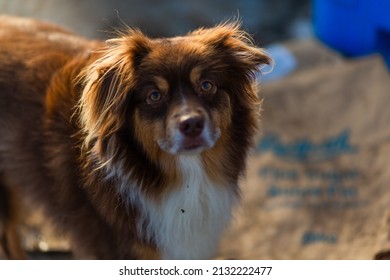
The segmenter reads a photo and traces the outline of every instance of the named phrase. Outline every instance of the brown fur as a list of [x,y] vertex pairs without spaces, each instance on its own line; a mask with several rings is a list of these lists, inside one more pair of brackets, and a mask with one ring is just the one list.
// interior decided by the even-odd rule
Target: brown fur
[[[209,177],[218,184],[236,186],[245,168],[245,161],[258,123],[259,101],[252,84],[253,74],[259,64],[270,63],[269,58],[251,44],[247,36],[234,24],[227,24],[208,29],[201,29],[185,36],[168,39],[150,39],[138,31],[130,29],[117,38],[103,43],[85,40],[59,27],[32,20],[0,16],[0,189],[27,197],[38,205],[42,205],[48,216],[69,238],[78,257],[107,259],[130,258],[161,258],[161,253],[154,242],[138,234],[137,223],[140,213],[136,205],[129,203],[122,194],[121,183],[129,179],[140,191],[158,202],[160,198],[181,180],[176,156],[161,149],[156,141],[168,137],[166,127],[173,121],[179,102],[178,94],[186,94],[190,103],[204,109],[213,126],[220,128],[221,136],[214,146],[200,154]],[[202,75],[210,69],[207,77],[219,86],[213,92],[203,94],[199,88],[192,89],[191,84],[200,83]],[[151,81],[161,91],[163,102],[150,104],[144,103],[144,92],[150,92]],[[13,253],[9,257],[18,258],[21,254]],[[120,170],[123,177],[113,172]]]
[[18,200],[15,196],[15,194],[11,195],[10,191],[4,187],[0,185],[0,259],[8,257],[12,259],[25,259],[26,256],[22,248],[21,243],[19,239],[18,228],[18,224],[20,216],[20,209],[16,206],[19,206]]

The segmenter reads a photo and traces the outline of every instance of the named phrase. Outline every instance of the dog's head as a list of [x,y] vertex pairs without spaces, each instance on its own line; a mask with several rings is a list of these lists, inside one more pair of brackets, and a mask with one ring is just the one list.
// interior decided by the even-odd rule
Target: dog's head
[[[269,64],[270,60],[261,49],[254,47],[246,33],[240,31],[238,24],[226,24],[208,29],[200,29],[185,36],[165,39],[150,39],[137,30],[130,30],[119,38],[109,40],[102,56],[84,70],[85,88],[80,101],[81,115],[81,122],[86,134],[86,144],[94,143],[95,147],[103,157],[109,158],[118,152],[118,134],[132,143],[152,160],[156,160],[162,152],[173,155],[190,154],[198,154],[211,149],[219,142],[233,141],[235,133],[249,139],[256,125],[255,114],[257,117],[259,99],[253,88],[253,79],[261,64]],[[247,140],[241,143],[247,146]]]

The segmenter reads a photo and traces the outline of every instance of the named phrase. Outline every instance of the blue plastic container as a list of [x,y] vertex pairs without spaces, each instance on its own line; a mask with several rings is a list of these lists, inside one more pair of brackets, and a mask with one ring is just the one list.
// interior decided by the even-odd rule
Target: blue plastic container
[[316,34],[324,43],[345,55],[350,57],[361,56],[379,52],[383,55],[390,69],[390,0],[313,0],[313,15],[314,27]]

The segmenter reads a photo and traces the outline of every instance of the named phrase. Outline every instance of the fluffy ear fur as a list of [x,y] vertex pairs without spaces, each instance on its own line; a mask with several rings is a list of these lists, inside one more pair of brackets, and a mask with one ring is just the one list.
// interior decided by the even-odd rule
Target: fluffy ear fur
[[[214,49],[224,63],[228,65],[229,71],[233,72],[237,81],[247,81],[242,85],[247,89],[241,89],[236,91],[241,97],[236,101],[240,102],[240,98],[248,98],[249,103],[258,104],[260,103],[259,97],[255,89],[256,85],[254,82],[256,75],[261,70],[261,65],[266,64],[268,65],[273,64],[271,58],[267,55],[263,49],[255,47],[251,37],[245,32],[240,29],[239,23],[233,22],[219,25],[213,28],[196,30],[195,32],[189,33],[201,42]],[[244,91],[246,94],[242,94]]]
[[202,42],[219,50],[229,52],[242,64],[242,68],[250,73],[253,73],[259,70],[259,66],[263,64],[270,65],[272,62],[271,57],[267,56],[263,49],[258,48],[254,46],[252,39],[248,34],[240,29],[240,24],[236,22],[232,23],[227,23],[219,25],[213,28],[205,29],[199,29],[189,34],[198,37]]
[[97,144],[99,152],[102,152],[104,142],[120,128],[121,122],[126,118],[114,116],[124,111],[120,109],[135,83],[135,75],[134,73],[143,57],[147,55],[150,50],[151,41],[139,31],[130,29],[126,34],[122,34],[119,38],[108,40],[104,49],[99,54],[102,56],[82,71],[81,78],[84,82],[84,89],[79,104],[80,122],[86,136],[84,144],[88,146],[93,143]]

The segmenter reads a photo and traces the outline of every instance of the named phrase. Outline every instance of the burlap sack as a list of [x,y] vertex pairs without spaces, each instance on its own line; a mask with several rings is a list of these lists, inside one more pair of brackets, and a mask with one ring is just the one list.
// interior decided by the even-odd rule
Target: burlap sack
[[[261,92],[264,98],[262,118],[262,130],[254,155],[250,161],[246,180],[243,182],[242,203],[232,227],[226,235],[221,247],[221,257],[238,259],[361,259],[388,258],[390,250],[390,73],[379,55],[356,60],[341,61],[339,57],[328,55],[319,47],[304,45],[307,51],[300,51],[299,44],[290,47],[298,58],[298,70],[286,78],[264,85]],[[309,65],[311,60],[316,65]]]

